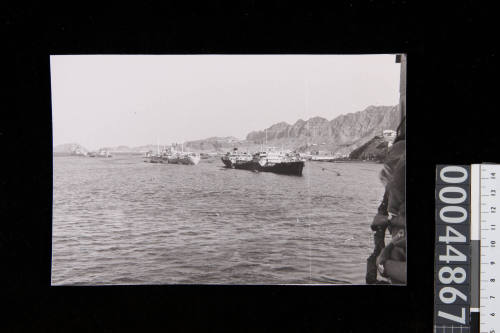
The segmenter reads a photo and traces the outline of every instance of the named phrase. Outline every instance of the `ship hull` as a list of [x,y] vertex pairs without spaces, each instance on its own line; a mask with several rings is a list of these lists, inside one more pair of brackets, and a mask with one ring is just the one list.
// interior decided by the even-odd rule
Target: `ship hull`
[[200,159],[199,157],[188,156],[186,157],[181,157],[167,158],[167,163],[172,164],[194,165],[196,165],[199,163]]
[[255,163],[251,161],[232,161],[229,159],[221,158],[222,162],[224,163],[225,167],[235,169],[251,170],[255,170],[256,168]]
[[302,176],[302,171],[305,163],[302,161],[291,162],[277,163],[272,165],[268,164],[263,166],[257,162],[253,161],[246,161],[236,162],[229,159],[222,158],[222,161],[227,168],[240,169],[262,172],[270,172],[279,174],[290,175]]
[[162,158],[158,156],[150,156],[144,161],[151,163],[162,163],[164,162]]
[[270,165],[265,165],[263,166],[258,163],[254,163],[257,171],[262,172],[271,172],[279,174],[290,175],[302,176],[302,172],[305,164],[303,161],[297,161],[293,162],[278,163]]

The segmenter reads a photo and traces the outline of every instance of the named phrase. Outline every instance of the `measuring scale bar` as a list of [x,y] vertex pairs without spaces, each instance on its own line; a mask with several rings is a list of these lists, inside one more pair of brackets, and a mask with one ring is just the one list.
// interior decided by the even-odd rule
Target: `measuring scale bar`
[[[479,262],[479,282],[475,285],[479,285],[479,322],[480,333],[500,333],[500,261],[497,248],[500,244],[499,230],[500,224],[499,212],[500,208],[500,165],[492,164],[477,164],[472,165],[471,208],[476,207],[477,211],[471,211],[471,240],[474,241],[473,235],[475,235],[477,240],[476,244],[480,244],[479,254],[477,259],[472,256],[472,262]],[[474,297],[473,289],[473,285],[471,284],[472,297]],[[474,245],[471,250],[474,252]],[[471,313],[473,311],[471,303]]]

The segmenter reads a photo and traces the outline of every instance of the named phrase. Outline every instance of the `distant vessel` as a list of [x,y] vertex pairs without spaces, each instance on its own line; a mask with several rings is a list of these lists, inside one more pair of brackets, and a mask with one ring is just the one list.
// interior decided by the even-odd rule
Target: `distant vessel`
[[172,164],[197,165],[199,163],[200,159],[200,155],[196,153],[190,152],[172,152],[174,153],[167,154],[166,157],[167,163]]
[[165,154],[165,147],[161,153],[160,150],[159,143],[157,137],[157,149],[156,154],[151,150],[147,151],[144,156],[144,162],[155,163],[166,163]]
[[244,152],[239,152],[236,148],[221,158],[225,166],[229,168],[250,170],[262,172],[271,172],[280,174],[295,175],[301,176],[305,161],[296,153],[289,151],[279,150],[273,146],[252,155]]
[[155,163],[176,164],[193,165],[197,165],[201,160],[200,154],[191,152],[177,151],[172,147],[168,147],[170,148],[165,148],[160,152],[158,147],[156,155],[152,151],[148,151],[145,155],[145,162]]
[[94,151],[87,154],[88,157],[112,157],[112,155],[108,151],[104,149],[100,149],[100,150],[96,152]]
[[144,159],[145,157],[144,162],[155,163],[163,163],[163,159],[161,155],[158,153],[159,154],[155,154],[151,151],[145,152]]
[[97,156],[98,157],[112,157],[112,156],[109,152],[108,150],[102,149],[98,151]]
[[264,151],[254,154],[253,161],[257,171],[266,172],[271,172],[281,174],[294,175],[301,176],[305,161],[296,153],[289,151],[279,150],[274,147],[269,147]]
[[234,148],[233,151],[226,153],[226,155],[222,156],[221,159],[225,166],[229,168],[238,169],[245,169],[250,170],[254,169],[254,165],[253,158],[252,154],[245,152],[239,152],[237,148]]
[[77,147],[72,150],[70,154],[73,156],[88,156],[88,153],[86,152],[82,149]]

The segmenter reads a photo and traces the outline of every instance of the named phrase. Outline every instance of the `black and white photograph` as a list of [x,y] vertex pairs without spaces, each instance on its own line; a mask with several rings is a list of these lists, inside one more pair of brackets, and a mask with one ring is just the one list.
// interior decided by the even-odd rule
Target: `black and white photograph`
[[50,55],[50,70],[52,111],[53,176],[51,285],[58,286],[209,284],[229,285],[406,285],[406,54],[244,55],[199,55]]

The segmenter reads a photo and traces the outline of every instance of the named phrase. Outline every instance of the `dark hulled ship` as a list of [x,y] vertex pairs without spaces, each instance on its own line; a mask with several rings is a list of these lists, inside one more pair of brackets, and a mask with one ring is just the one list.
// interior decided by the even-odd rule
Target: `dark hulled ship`
[[226,167],[236,169],[242,169],[263,172],[271,172],[281,174],[301,176],[305,161],[300,158],[298,154],[281,150],[277,150],[276,148],[269,148],[264,151],[259,152],[252,155],[244,152],[239,152],[236,148],[231,152],[229,152],[221,158]]
[[171,147],[169,148],[164,148],[164,150],[160,152],[158,147],[158,153],[154,154],[150,151],[146,153],[145,158],[145,162],[156,163],[173,164],[196,165],[200,162],[200,155],[197,153],[180,151],[176,151]]
[[288,152],[274,148],[268,148],[267,150],[255,154],[253,160],[255,164],[256,170],[262,172],[271,172],[280,174],[301,176],[305,163],[303,159],[297,154],[292,152]]
[[239,152],[237,148],[234,148],[233,151],[229,152],[225,155],[221,157],[222,161],[227,168],[239,169],[254,170],[253,156],[246,152]]

